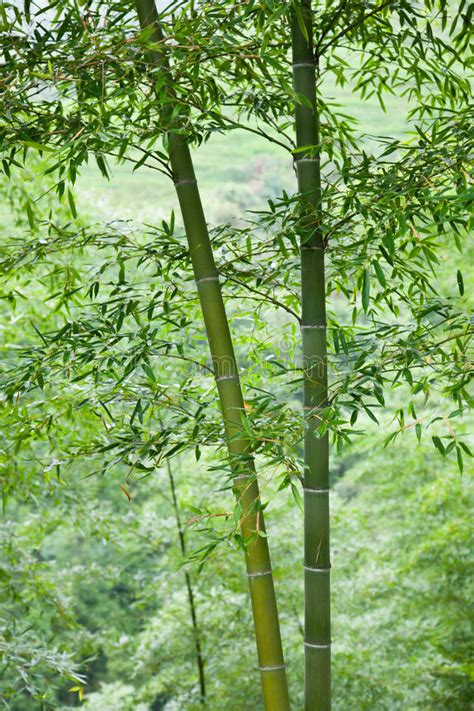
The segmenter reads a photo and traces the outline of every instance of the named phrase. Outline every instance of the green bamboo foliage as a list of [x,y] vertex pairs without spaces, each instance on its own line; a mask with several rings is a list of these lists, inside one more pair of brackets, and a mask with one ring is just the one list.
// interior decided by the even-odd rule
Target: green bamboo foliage
[[319,122],[316,95],[316,65],[313,51],[311,1],[306,0],[296,5],[292,26],[293,83],[295,91],[306,100],[296,104],[296,134],[299,151],[296,159],[298,187],[302,202],[301,229],[301,260],[302,336],[304,367],[304,402],[305,424],[304,457],[304,567],[305,589],[305,711],[328,711],[331,707],[330,576],[329,519],[329,462],[328,433],[320,437],[317,430],[321,424],[322,412],[327,405],[327,375],[324,241],[321,229],[321,205],[322,197],[319,142]]
[[[189,246],[192,263],[208,339],[223,417],[236,497],[242,508],[241,530],[244,541],[251,541],[246,548],[246,562],[252,606],[260,674],[265,709],[269,711],[286,711],[290,707],[271,564],[256,474],[249,441],[242,423],[245,414],[243,398],[229,327],[210,240],[190,152],[184,135],[170,130],[168,134],[169,158]],[[167,58],[159,49],[164,39],[153,0],[135,0],[142,29],[153,27],[153,33],[150,38],[158,49],[150,53],[150,59],[162,67],[169,79],[170,108],[172,112],[172,78]]]

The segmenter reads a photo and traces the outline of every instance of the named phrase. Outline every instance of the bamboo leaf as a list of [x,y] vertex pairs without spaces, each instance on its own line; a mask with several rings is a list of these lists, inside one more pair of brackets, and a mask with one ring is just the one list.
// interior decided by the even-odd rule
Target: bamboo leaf
[[362,304],[364,312],[367,313],[369,307],[370,295],[370,273],[367,267],[363,272],[362,295]]
[[97,153],[95,156],[97,164],[102,175],[107,179],[109,179],[109,173],[108,171],[106,162],[104,158],[101,154]]
[[68,197],[68,200],[72,216],[77,219],[77,212],[75,203],[73,195],[70,189],[69,188],[67,193]]
[[383,288],[386,288],[387,284],[384,272],[380,264],[377,260],[374,260],[373,265],[374,265],[374,269],[378,280],[380,284]]
[[445,456],[446,452],[445,448],[441,440],[438,436],[433,436],[432,439],[433,443],[440,453],[444,456]]
[[145,373],[148,377],[153,383],[156,383],[156,377],[154,372],[150,365],[146,363],[142,363],[142,368]]
[[25,146],[33,149],[40,152],[53,152],[53,148],[44,144],[38,143],[34,141],[26,140],[28,141],[21,141],[21,144]]
[[27,200],[26,203],[25,208],[26,206],[27,217],[29,225],[32,230],[35,228],[35,217],[31,204],[29,200]]
[[459,441],[459,445],[469,457],[471,457],[473,456],[472,452],[466,443],[461,441],[460,443]]
[[293,5],[295,15],[297,20],[298,26],[301,32],[307,43],[309,43],[309,37],[302,9],[301,3],[297,2],[294,2]]

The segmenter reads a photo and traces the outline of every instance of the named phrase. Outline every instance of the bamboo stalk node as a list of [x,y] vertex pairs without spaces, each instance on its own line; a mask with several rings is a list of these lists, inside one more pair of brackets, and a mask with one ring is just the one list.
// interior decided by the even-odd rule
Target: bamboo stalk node
[[301,250],[320,250],[324,251],[325,250],[325,246],[323,245],[318,245],[310,246],[302,245],[301,248]]
[[319,163],[321,158],[317,157],[309,157],[303,156],[295,160],[297,168],[299,164],[306,163]]
[[228,380],[232,380],[237,381],[239,380],[239,376],[236,374],[232,374],[234,375],[216,376],[216,382]]
[[239,480],[244,479],[254,478],[256,476],[253,474],[240,474],[242,475],[235,476],[233,479],[234,482]]
[[308,493],[321,494],[329,493],[330,492],[330,488],[320,489],[306,488],[306,486],[303,490]]
[[315,324],[301,325],[301,329],[325,329],[327,325],[328,324],[324,323],[322,324]]
[[272,575],[272,571],[270,570],[266,571],[261,571],[247,573],[247,577],[251,578],[254,577],[260,577],[268,575]]
[[315,63],[313,62],[299,62],[292,64],[293,69],[298,68],[308,67],[315,68]]
[[196,285],[199,285],[200,283],[212,281],[219,281],[219,277],[217,276],[211,276],[209,277],[204,277],[197,280],[195,280]]
[[305,646],[313,648],[322,649],[326,649],[331,647],[331,643],[325,644],[318,644],[310,643],[305,641],[304,644]]
[[173,185],[177,186],[185,184],[197,184],[197,181],[194,179],[180,179],[182,180],[175,181]]
[[303,565],[304,569],[308,571],[308,572],[328,574],[330,573],[331,568],[318,568],[311,566]]
[[304,405],[303,408],[305,410],[310,410],[317,411],[325,409],[327,406],[327,404],[323,404],[321,405]]
[[282,665],[266,666],[259,666],[258,668],[260,672],[269,672],[287,668],[285,664],[280,664]]

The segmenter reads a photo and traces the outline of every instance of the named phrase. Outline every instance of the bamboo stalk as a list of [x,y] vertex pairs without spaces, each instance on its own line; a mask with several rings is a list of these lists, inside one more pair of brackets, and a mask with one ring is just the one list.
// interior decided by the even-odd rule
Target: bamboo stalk
[[313,29],[311,0],[303,0],[296,5],[292,23],[292,44],[293,84],[295,92],[305,97],[309,105],[297,102],[295,116],[297,147],[309,147],[296,155],[298,187],[302,203],[301,228],[300,232],[301,250],[302,337],[304,366],[304,407],[305,427],[304,450],[304,569],[305,591],[305,711],[329,711],[331,707],[330,577],[329,514],[329,450],[328,433],[319,438],[317,431],[320,421],[320,411],[328,404],[327,376],[324,240],[320,227],[322,194],[319,145],[320,141],[319,120],[316,90],[316,66],[313,48]]
[[[241,530],[244,541],[253,540],[246,548],[246,560],[264,705],[266,711],[287,711],[290,707],[271,564],[262,511],[258,508],[260,501],[259,489],[248,437],[242,424],[245,414],[243,398],[234,351],[211,244],[189,149],[184,135],[170,130],[168,134],[168,146],[170,162],[187,238],[215,375],[233,478],[234,492],[242,507]],[[172,77],[166,54],[162,50],[164,39],[153,0],[135,0],[141,28],[153,27],[151,38],[158,48],[149,54],[151,61],[161,67],[168,79],[171,110],[173,96]],[[263,535],[254,535],[259,530]]]
[[[189,573],[186,569],[184,572],[185,581],[188,597],[194,641],[196,659],[196,663],[198,671],[200,694],[200,700],[202,704],[206,704],[206,689],[204,660],[202,652],[201,637],[197,619],[197,612],[191,578]],[[169,459],[166,459],[166,465],[172,498],[172,502],[178,534],[180,548],[183,560],[186,558],[186,543],[181,521],[174,477]]]

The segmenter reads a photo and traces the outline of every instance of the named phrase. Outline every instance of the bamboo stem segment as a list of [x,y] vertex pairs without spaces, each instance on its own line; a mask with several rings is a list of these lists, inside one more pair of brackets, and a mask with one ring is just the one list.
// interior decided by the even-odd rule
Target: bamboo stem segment
[[[249,441],[242,423],[245,414],[243,398],[233,346],[213,253],[190,152],[184,135],[173,131],[171,125],[168,135],[169,158],[187,238],[210,350],[223,418],[227,445],[233,476],[234,492],[243,509],[241,531],[244,541],[252,541],[246,548],[246,560],[264,705],[266,711],[288,711],[290,707],[271,564],[262,511],[258,507],[260,500],[259,488]],[[173,99],[173,79],[163,46],[164,39],[153,0],[136,0],[136,7],[142,29],[152,27],[151,39],[158,47],[149,53],[151,61],[161,67],[168,77],[171,114]],[[259,530],[263,535],[255,535]]]
[[298,187],[301,198],[300,238],[301,248],[302,343],[303,347],[305,436],[304,441],[304,569],[305,591],[305,711],[330,711],[331,705],[330,578],[329,517],[329,450],[328,433],[321,438],[317,431],[321,422],[318,413],[328,404],[326,337],[324,241],[321,229],[321,213],[322,191],[320,164],[320,142],[319,119],[316,92],[316,66],[313,49],[313,29],[311,0],[303,0],[297,3],[292,22],[293,85],[295,92],[306,99],[305,103],[297,103],[295,113],[297,148],[307,148],[296,155]]

